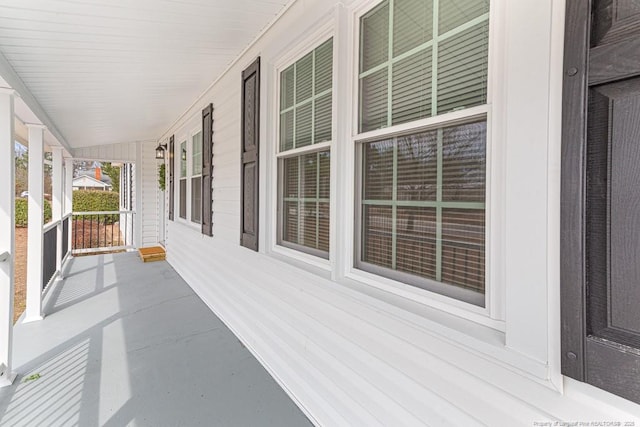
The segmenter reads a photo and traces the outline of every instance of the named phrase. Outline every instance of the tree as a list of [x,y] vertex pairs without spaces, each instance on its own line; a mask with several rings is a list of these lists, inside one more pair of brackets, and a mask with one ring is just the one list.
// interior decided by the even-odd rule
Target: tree
[[109,162],[102,162],[102,172],[111,178],[112,191],[119,193],[120,173],[120,166],[114,166]]
[[25,153],[16,153],[15,160],[15,195],[18,196],[24,191],[28,190],[28,155]]

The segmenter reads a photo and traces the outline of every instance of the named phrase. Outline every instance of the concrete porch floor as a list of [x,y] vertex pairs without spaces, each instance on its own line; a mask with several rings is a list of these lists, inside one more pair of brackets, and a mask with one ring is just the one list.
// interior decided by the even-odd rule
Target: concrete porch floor
[[[0,426],[198,426],[308,426],[310,422],[254,357],[196,295],[178,274],[166,262],[142,263],[135,253],[73,258],[70,262],[65,280],[57,284],[47,297],[44,321],[16,325],[14,341],[14,370],[20,374],[12,386],[0,390]],[[40,378],[25,382],[29,376],[38,374]]]

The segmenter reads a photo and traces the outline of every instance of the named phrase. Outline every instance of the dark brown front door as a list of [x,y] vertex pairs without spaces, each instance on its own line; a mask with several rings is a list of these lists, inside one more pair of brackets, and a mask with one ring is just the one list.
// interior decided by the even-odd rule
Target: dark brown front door
[[568,0],[567,29],[565,47],[562,182],[562,362],[564,374],[640,403],[640,2],[632,0]]

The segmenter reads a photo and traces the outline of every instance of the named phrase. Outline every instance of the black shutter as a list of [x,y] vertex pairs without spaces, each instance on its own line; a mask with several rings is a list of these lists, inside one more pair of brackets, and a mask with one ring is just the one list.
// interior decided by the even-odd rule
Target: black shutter
[[259,182],[259,125],[260,83],[260,58],[258,57],[255,62],[242,72],[242,110],[241,163],[241,209],[240,213],[241,227],[241,246],[258,251]]
[[169,150],[168,148],[169,156],[169,165],[168,169],[169,187],[169,220],[174,220],[174,184],[174,136],[171,136],[169,142]]
[[213,153],[213,105],[209,104],[202,112],[202,178],[202,214],[201,219],[202,233],[209,236],[213,236],[212,227],[212,181],[213,163],[212,159]]
[[640,264],[636,255],[640,252],[640,149],[640,59],[638,55],[640,30],[637,24],[640,13],[636,0],[598,1],[568,0],[567,8],[564,91],[563,95],[561,264],[562,332],[562,373],[640,404]]

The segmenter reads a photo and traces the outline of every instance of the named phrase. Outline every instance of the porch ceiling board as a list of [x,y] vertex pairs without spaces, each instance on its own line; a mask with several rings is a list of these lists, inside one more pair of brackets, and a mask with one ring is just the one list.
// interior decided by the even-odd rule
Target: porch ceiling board
[[250,43],[291,1],[282,0],[92,0],[0,0],[0,52],[57,127],[72,148],[124,142],[154,140],[209,86]]

